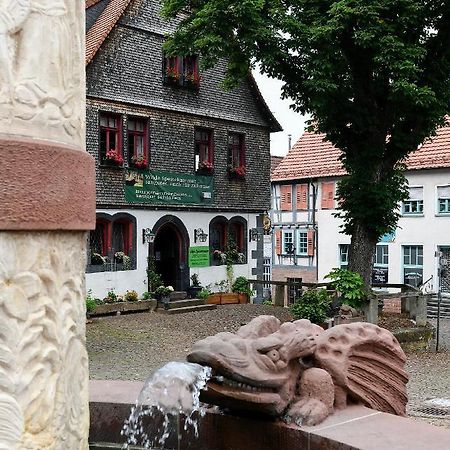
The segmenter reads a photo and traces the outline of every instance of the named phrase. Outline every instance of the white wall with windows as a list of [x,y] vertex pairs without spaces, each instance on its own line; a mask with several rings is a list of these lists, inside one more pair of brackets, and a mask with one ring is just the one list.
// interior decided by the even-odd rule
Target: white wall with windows
[[[151,210],[136,209],[126,211],[135,218],[135,266],[130,270],[121,270],[120,266],[115,270],[99,271],[86,274],[86,288],[91,290],[95,297],[104,298],[109,290],[113,289],[118,294],[123,294],[128,290],[135,290],[140,294],[147,291],[147,280],[146,273],[149,244],[143,242],[142,230],[146,228],[152,229],[161,218],[167,215],[176,216],[184,225],[188,233],[190,246],[210,246],[210,239],[209,226],[212,220],[220,216],[226,220],[230,220],[237,217],[244,219],[246,226],[244,235],[246,252],[246,263],[233,265],[235,278],[241,275],[252,279],[252,269],[256,267],[257,261],[252,258],[252,251],[256,250],[257,244],[254,240],[249,242],[248,230],[256,226],[257,214],[232,212],[198,212]],[[190,276],[194,273],[199,274],[199,280],[203,286],[211,285],[222,280],[226,279],[226,265],[212,265],[208,267],[196,268],[190,268]],[[201,228],[208,236],[206,242],[194,242],[194,230]],[[112,217],[125,211],[103,209],[97,211],[98,216],[105,214]]]
[[[410,171],[406,174],[409,182],[409,199],[399,206],[402,215],[394,235],[384,237],[385,242],[379,242],[375,258],[375,268],[379,270],[380,278],[384,270],[387,274],[389,283],[399,283],[408,282],[415,285],[419,285],[431,278],[428,284],[434,291],[437,287],[437,260],[435,256],[436,251],[450,246],[450,169],[429,169],[425,170]],[[351,238],[340,231],[341,220],[332,216],[336,209],[320,209],[320,197],[321,193],[319,188],[319,198],[317,214],[318,232],[318,275],[319,281],[323,281],[325,276],[333,268],[346,266],[348,258],[348,246]]]

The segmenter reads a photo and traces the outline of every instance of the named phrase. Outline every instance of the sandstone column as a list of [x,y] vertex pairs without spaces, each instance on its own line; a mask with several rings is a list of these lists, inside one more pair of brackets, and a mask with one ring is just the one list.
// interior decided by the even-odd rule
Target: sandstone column
[[85,150],[84,0],[1,0],[0,5],[0,450],[75,450],[88,448],[89,407],[88,402],[88,362],[85,347],[85,288],[84,283],[86,232],[95,225],[95,194],[94,163]]

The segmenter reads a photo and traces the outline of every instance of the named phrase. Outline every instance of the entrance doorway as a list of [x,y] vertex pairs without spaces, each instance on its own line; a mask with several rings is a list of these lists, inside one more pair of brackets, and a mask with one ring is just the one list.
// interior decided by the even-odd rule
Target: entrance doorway
[[154,228],[155,236],[153,251],[156,272],[159,273],[165,286],[172,286],[175,290],[180,291],[186,290],[189,284],[189,270],[187,264],[187,250],[189,246],[189,237],[186,229],[181,221],[177,218],[173,216],[165,216],[157,222]]
[[438,249],[442,252],[442,272],[441,286],[442,292],[446,293],[450,293],[450,246],[442,246]]

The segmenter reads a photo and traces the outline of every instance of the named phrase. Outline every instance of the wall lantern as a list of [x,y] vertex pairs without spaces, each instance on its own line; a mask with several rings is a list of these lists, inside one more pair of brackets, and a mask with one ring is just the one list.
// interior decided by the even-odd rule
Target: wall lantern
[[261,235],[258,230],[257,228],[251,228],[249,231],[249,239],[250,243],[252,241],[258,242],[260,239]]
[[203,229],[199,228],[200,229],[194,229],[194,241],[195,243],[200,242],[206,242],[208,235],[205,233],[204,233]]
[[146,228],[142,230],[143,243],[154,243],[155,237],[155,235],[150,228]]

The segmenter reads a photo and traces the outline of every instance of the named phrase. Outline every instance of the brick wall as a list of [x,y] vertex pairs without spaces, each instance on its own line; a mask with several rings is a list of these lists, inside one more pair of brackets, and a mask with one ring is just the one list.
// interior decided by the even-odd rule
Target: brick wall
[[302,281],[306,283],[312,283],[317,282],[316,273],[316,267],[304,267],[287,266],[283,267],[272,267],[272,281],[285,281],[289,278],[302,278]]

